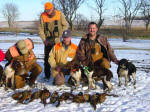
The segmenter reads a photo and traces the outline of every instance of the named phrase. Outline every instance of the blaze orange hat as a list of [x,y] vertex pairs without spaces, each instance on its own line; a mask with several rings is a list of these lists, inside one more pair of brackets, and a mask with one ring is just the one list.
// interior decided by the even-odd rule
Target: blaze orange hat
[[52,3],[48,2],[46,2],[45,5],[45,10],[50,10],[54,7]]

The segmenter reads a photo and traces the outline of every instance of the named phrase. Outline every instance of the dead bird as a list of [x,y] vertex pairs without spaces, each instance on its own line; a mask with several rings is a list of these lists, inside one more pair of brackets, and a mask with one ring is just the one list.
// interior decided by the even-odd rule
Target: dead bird
[[18,100],[22,98],[23,96],[23,90],[22,92],[18,92],[13,94],[12,97],[14,100]]
[[73,99],[74,95],[72,93],[66,92],[64,93],[60,96],[58,100],[58,104],[55,106],[58,107],[62,101],[71,100]]
[[22,93],[22,97],[19,99],[17,103],[27,104],[26,103],[26,101],[30,99],[32,94],[31,90],[27,90]]
[[74,96],[72,101],[76,103],[84,103],[85,101],[85,99],[82,92],[78,93],[80,94],[74,95]]
[[44,91],[43,89],[40,97],[41,101],[44,105],[44,106],[48,103],[46,101],[50,96],[51,94],[48,89],[44,88]]
[[35,92],[31,95],[31,98],[29,102],[31,102],[35,100],[36,99],[40,98],[42,93],[42,90],[39,90]]
[[54,91],[56,92],[53,92],[50,98],[50,103],[52,104],[56,102],[57,100],[58,102],[59,97],[58,92]]
[[83,96],[86,102],[89,102],[90,100],[90,94],[83,94]]
[[91,95],[90,98],[90,103],[93,107],[95,111],[96,110],[96,106],[99,102],[98,98],[99,100],[99,94],[93,94],[95,95]]
[[104,102],[106,99],[107,94],[105,93],[101,93],[103,94],[99,94],[98,101],[100,104]]

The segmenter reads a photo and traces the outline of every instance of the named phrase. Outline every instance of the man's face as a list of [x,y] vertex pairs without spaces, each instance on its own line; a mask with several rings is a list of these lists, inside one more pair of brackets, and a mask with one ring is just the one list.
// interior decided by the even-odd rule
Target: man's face
[[92,36],[96,35],[96,34],[98,30],[97,26],[95,24],[91,24],[88,29],[89,34]]
[[71,38],[73,37],[65,37],[67,38],[63,38],[63,42],[65,45],[69,45],[71,41]]
[[48,15],[51,15],[53,13],[54,9],[54,8],[46,10],[45,10]]

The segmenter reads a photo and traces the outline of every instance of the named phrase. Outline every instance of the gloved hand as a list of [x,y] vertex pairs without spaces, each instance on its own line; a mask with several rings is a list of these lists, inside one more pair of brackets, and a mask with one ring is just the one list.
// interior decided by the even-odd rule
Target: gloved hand
[[55,78],[54,79],[54,84],[59,86],[64,84],[65,82],[65,78],[62,72],[58,74],[57,74]]
[[59,66],[56,66],[55,69],[56,71],[61,72],[62,70],[63,69]]
[[114,62],[117,66],[119,64],[119,60],[115,60]]

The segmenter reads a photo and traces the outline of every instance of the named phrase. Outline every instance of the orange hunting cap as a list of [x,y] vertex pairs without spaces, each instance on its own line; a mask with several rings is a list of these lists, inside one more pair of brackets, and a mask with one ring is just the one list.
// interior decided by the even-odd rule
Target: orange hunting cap
[[46,2],[45,5],[45,10],[51,10],[54,6],[52,3],[48,2]]

